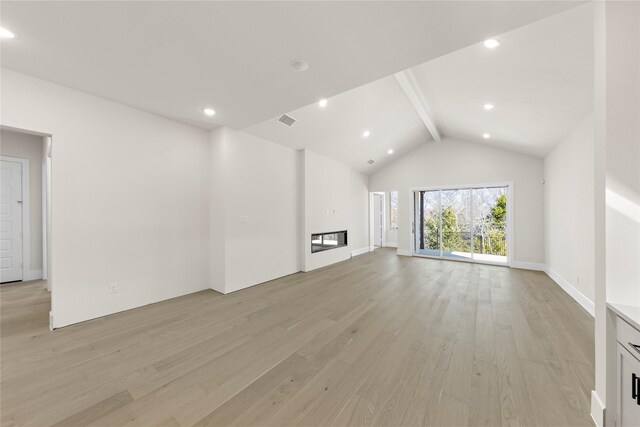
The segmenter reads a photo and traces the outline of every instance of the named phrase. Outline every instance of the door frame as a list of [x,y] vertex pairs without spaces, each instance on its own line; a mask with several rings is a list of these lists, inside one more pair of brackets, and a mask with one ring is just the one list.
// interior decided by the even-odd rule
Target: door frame
[[[409,215],[409,224],[411,224],[409,232],[409,239],[411,247],[411,256],[443,260],[483,264],[512,267],[514,260],[514,245],[515,241],[514,224],[514,184],[510,181],[505,182],[499,182],[461,185],[426,186],[414,187],[410,188],[409,193],[410,206]],[[420,191],[448,190],[463,189],[484,188],[485,187],[507,187],[507,234],[506,238],[507,242],[507,263],[499,263],[470,259],[457,259],[426,255],[416,253],[415,240],[415,200],[414,196],[415,192]]]
[[375,198],[374,195],[380,195],[382,198],[382,216],[383,214],[382,223],[382,247],[386,246],[386,192],[370,192],[369,197],[369,241],[370,251],[374,250],[375,232],[374,228],[375,220],[374,222],[375,208],[374,202]]
[[29,175],[29,159],[0,155],[0,161],[12,162],[21,164],[21,168],[22,178],[21,176],[22,218],[22,281],[35,280],[30,277],[31,270],[30,266],[31,262],[30,255],[30,195],[29,188],[30,184]]

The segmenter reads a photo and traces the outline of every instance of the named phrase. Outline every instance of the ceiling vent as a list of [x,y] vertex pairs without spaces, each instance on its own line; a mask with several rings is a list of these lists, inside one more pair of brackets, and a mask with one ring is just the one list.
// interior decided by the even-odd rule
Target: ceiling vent
[[289,126],[293,125],[296,121],[297,120],[285,114],[284,114],[277,120],[287,126]]
[[374,161],[376,160],[371,159],[366,162],[370,165],[371,165],[376,162]]

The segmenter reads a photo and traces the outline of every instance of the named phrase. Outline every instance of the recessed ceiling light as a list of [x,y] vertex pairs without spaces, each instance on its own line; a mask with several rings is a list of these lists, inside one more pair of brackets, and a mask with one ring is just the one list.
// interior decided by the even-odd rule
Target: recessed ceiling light
[[483,108],[486,110],[491,110],[495,108],[495,106],[493,104],[487,103],[483,105]]
[[482,136],[484,139],[488,139],[490,138],[490,134],[488,133],[483,133]]
[[303,59],[295,58],[289,62],[290,67],[297,71],[301,71],[299,72],[306,71],[309,67],[309,63]]
[[390,155],[394,153],[394,150],[392,149],[390,149],[386,152]]
[[484,46],[490,49],[494,49],[498,47],[500,44],[500,42],[498,40],[494,39],[488,39],[484,41]]
[[203,111],[205,115],[210,116],[210,117],[215,115],[216,113],[214,109],[210,108],[204,108]]
[[370,132],[369,130],[365,130],[362,135],[363,137],[368,138],[370,136]]
[[15,34],[8,30],[8,29],[1,27],[0,28],[0,38],[5,39],[11,39],[15,38]]
[[328,103],[327,99],[321,99],[318,104],[321,108],[322,108],[326,107]]

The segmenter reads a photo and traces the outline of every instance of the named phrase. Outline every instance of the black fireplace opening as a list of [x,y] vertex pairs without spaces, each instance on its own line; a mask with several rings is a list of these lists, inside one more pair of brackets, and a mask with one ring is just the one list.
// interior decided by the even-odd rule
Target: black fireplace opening
[[347,246],[347,232],[346,230],[340,231],[320,233],[315,233],[311,235],[311,252],[314,253],[338,248]]

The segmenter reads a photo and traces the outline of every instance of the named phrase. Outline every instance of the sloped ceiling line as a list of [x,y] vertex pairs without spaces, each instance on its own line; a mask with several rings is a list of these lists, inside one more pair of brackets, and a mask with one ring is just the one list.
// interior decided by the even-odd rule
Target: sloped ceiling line
[[415,110],[432,136],[435,141],[441,142],[441,136],[433,119],[432,120],[432,115],[427,103],[418,86],[410,70],[406,70],[393,74],[396,80],[409,100]]

